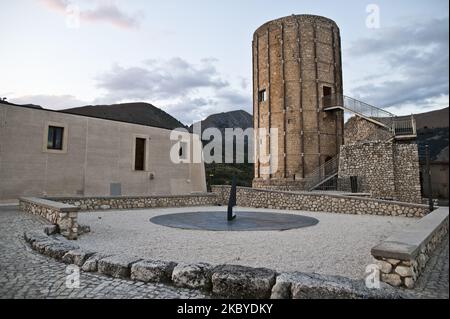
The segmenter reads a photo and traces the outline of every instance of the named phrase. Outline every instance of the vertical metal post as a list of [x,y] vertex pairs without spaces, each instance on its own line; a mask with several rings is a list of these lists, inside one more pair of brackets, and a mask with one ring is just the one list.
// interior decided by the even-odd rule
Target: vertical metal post
[[236,217],[235,213],[234,215],[233,212],[233,207],[236,206],[237,200],[237,195],[236,180],[236,176],[233,176],[231,189],[230,190],[230,194],[228,206],[227,215],[227,221],[231,221],[235,219]]
[[430,166],[430,160],[429,145],[427,145],[425,146],[426,166],[426,174],[428,190],[428,201],[430,212],[434,210],[434,205],[432,195],[431,173]]

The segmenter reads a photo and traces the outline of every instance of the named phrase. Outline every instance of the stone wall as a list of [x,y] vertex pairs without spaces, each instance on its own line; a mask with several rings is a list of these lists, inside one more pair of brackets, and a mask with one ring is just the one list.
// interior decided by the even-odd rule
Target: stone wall
[[417,145],[413,144],[402,144],[390,142],[374,141],[369,142],[355,143],[342,146],[341,148],[339,164],[339,178],[357,176],[364,179],[364,189],[360,191],[371,193],[374,198],[403,201],[404,202],[421,203],[420,178]]
[[372,249],[372,253],[380,270],[380,280],[396,287],[402,286],[409,288],[413,288],[415,283],[422,273],[431,256],[448,232],[449,223],[448,216],[448,208],[440,208],[422,219],[415,224],[404,231],[393,235]]
[[78,228],[77,217],[79,209],[76,207],[38,198],[20,198],[20,208],[25,212],[40,216],[44,218],[51,223],[58,226],[60,233],[68,239],[77,239],[78,235]]
[[418,149],[416,144],[402,143],[393,143],[394,151],[393,150],[394,159],[394,172],[395,192],[398,199],[402,201],[416,203],[421,203],[421,193],[420,170]]
[[356,116],[353,116],[345,123],[344,136],[345,145],[359,142],[380,141],[385,141],[393,137],[392,133],[391,133],[386,129],[378,125],[360,117]]
[[[422,205],[360,197],[337,195],[309,192],[291,192],[275,191],[238,187],[237,190],[237,205],[243,207],[266,208],[295,210],[315,211],[348,214],[360,214],[411,217],[423,217],[429,213],[429,209],[427,205]],[[228,202],[230,191],[230,186],[212,186],[212,192],[217,194],[219,203],[226,205]]]
[[268,179],[254,178],[252,184],[253,188],[270,190],[285,191],[303,191],[305,182],[301,180],[299,181],[295,180],[279,179]]
[[97,210],[120,209],[156,208],[157,207],[174,207],[197,206],[213,206],[217,204],[217,195],[208,193],[200,193],[202,194],[182,195],[153,196],[119,197],[70,197],[66,198],[60,197],[51,198],[51,200],[68,204],[78,207],[83,211]]

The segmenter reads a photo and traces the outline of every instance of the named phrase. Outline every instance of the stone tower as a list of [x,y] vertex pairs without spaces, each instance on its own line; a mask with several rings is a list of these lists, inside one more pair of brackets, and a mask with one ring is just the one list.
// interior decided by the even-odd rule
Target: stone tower
[[[256,30],[253,39],[253,107],[255,135],[255,175],[253,186],[259,188],[283,188],[302,189],[304,178],[324,163],[338,154],[343,141],[344,118],[341,110],[323,111],[323,96],[343,93],[340,31],[335,22],[327,18],[310,15],[293,15],[268,22]],[[261,144],[258,128],[278,128],[278,155],[273,149],[274,141],[267,137],[266,143]],[[267,169],[271,162],[262,163],[258,155],[260,147],[266,147],[265,152],[277,159],[277,170],[267,174]]]

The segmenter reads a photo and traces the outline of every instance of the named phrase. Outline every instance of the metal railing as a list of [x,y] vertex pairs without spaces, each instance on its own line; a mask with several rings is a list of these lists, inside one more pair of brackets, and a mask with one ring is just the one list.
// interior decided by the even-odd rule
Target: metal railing
[[332,178],[338,174],[339,162],[339,154],[331,159],[320,166],[305,178],[306,181],[305,186],[305,190],[312,190],[319,186],[323,183]]
[[340,108],[349,111],[378,124],[384,126],[390,130],[393,128],[393,123],[395,115],[385,110],[352,98],[341,94],[332,94],[334,95],[324,96],[323,99],[323,106],[325,110],[327,109]]
[[395,136],[415,136],[417,135],[416,128],[416,122],[414,116],[411,115],[411,117],[405,118],[395,118],[394,121],[393,129]]

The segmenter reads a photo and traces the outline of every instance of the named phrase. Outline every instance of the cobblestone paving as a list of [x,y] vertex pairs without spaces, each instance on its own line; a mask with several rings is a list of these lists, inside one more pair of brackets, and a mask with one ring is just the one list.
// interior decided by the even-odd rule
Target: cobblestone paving
[[438,298],[447,299],[449,298],[449,237],[447,236],[428,263],[425,271],[419,279],[413,292],[415,293],[417,297],[432,299]]
[[79,289],[70,289],[66,287],[66,265],[32,251],[23,238],[23,232],[27,229],[42,229],[43,222],[37,217],[20,212],[17,207],[0,207],[0,299],[21,298],[31,298],[35,299],[46,298],[56,299],[77,298],[105,298],[120,299],[151,298],[156,299],[160,298],[173,299],[207,298],[207,296],[197,291],[177,288],[161,284],[148,284],[112,278],[96,274],[81,272]]

